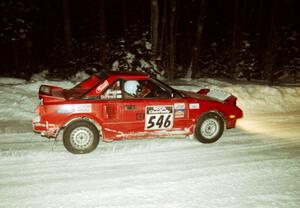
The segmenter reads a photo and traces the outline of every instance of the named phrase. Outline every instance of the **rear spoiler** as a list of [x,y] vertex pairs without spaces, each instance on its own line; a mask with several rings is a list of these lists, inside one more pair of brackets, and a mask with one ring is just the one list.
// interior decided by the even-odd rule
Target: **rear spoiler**
[[64,89],[60,87],[51,85],[45,85],[45,84],[40,86],[38,95],[39,99],[43,99],[43,102],[52,102],[63,101],[65,100],[64,95],[63,93]]

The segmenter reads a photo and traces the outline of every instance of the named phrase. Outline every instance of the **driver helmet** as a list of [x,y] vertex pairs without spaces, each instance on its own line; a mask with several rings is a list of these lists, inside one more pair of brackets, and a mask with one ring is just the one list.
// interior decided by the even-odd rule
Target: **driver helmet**
[[126,81],[124,87],[125,92],[131,95],[136,95],[137,91],[138,91],[139,83],[140,82],[133,80],[129,80],[131,81]]

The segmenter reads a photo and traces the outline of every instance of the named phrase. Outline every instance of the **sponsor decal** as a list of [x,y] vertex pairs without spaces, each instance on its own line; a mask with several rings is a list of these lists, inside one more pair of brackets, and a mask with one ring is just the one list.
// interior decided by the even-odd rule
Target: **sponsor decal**
[[174,109],[185,109],[185,103],[175,103],[174,105]]
[[199,109],[200,108],[200,104],[198,103],[190,103],[189,105],[189,109]]
[[73,105],[74,109],[74,113],[91,113],[92,111],[92,105],[90,104],[75,104]]
[[105,89],[109,84],[107,80],[106,79],[103,83],[96,88],[96,93],[99,94],[104,90],[102,89]]
[[62,114],[64,114],[73,113],[74,109],[73,110],[73,105],[64,105],[62,106],[58,109],[57,113]]
[[174,111],[173,106],[146,106],[145,112],[146,110],[145,123],[145,130],[154,130],[165,129],[169,129],[173,127],[174,114],[173,113]]
[[175,113],[173,114],[175,114],[175,118],[184,118],[185,116],[185,109],[175,109]]
[[185,115],[185,103],[175,103],[174,106],[174,112],[175,118],[183,118]]
[[101,99],[111,99],[122,98],[122,94],[121,90],[114,90],[108,89],[105,93],[104,95],[101,95]]

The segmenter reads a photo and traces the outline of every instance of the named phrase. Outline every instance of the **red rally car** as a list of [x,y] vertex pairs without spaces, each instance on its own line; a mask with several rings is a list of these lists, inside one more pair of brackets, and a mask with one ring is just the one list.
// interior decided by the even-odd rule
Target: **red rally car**
[[72,153],[79,154],[91,152],[98,146],[99,140],[108,141],[135,138],[158,137],[169,136],[193,136],[202,143],[212,143],[218,140],[222,136],[224,129],[234,128],[237,120],[242,117],[242,111],[236,104],[237,98],[229,93],[218,90],[201,89],[197,93],[177,90],[154,78],[145,73],[133,72],[99,72],[70,89],[63,89],[57,86],[45,85],[41,85],[39,91],[39,98],[41,101],[37,109],[37,116],[33,120],[33,130],[48,138],[57,137],[59,131],[63,129],[63,142],[66,149]]

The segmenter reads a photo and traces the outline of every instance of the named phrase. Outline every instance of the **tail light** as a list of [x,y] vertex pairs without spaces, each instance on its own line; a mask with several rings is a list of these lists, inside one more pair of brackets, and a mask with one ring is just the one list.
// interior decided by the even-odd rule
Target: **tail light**
[[36,113],[41,116],[42,115],[46,112],[45,111],[44,106],[40,105],[39,104],[36,110]]
[[36,110],[36,112],[39,116],[40,114],[40,106],[39,104]]

